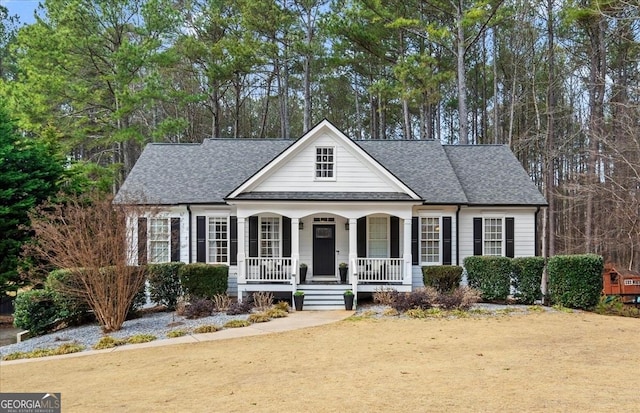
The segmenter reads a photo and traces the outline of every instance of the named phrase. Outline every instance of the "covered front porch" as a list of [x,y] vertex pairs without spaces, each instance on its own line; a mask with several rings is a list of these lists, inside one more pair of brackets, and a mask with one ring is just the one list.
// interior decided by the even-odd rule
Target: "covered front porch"
[[[337,287],[326,288],[324,294],[335,295],[351,288],[357,298],[358,293],[371,292],[383,287],[391,287],[399,291],[410,291],[412,283],[411,226],[411,206],[406,203],[375,205],[352,204],[320,205],[325,212],[318,212],[318,206],[310,203],[278,204],[251,206],[243,204],[237,205],[238,249],[238,299],[242,299],[252,292],[264,291],[293,293],[298,290],[322,294],[317,286],[324,285]],[[346,267],[346,280],[341,282],[340,267]]]

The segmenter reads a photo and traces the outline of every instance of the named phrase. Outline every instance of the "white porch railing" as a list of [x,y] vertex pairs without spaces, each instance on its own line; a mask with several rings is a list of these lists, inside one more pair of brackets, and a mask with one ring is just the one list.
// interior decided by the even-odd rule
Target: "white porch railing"
[[294,267],[292,266],[293,260],[292,258],[279,258],[246,258],[246,269],[245,278],[246,282],[274,282],[291,283],[293,274],[294,276],[297,272],[292,271]]
[[373,282],[403,282],[404,278],[404,272],[405,263],[404,258],[356,258],[356,271],[358,280],[360,283]]

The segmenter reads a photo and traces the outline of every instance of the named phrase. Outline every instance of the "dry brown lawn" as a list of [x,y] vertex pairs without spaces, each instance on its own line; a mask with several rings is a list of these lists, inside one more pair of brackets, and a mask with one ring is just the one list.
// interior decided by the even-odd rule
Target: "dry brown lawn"
[[640,410],[640,319],[609,317],[586,313],[538,313],[474,319],[437,320],[404,320],[394,319],[345,321],[320,327],[263,336],[83,356],[60,360],[47,360],[0,367],[0,392],[61,392],[63,412],[380,412],[603,412]]

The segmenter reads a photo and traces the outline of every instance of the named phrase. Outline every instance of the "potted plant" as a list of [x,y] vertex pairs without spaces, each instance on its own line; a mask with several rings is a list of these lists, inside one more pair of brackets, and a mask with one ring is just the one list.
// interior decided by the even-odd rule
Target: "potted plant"
[[345,309],[349,311],[353,309],[354,298],[354,294],[352,290],[349,289],[345,291],[343,295],[344,299]]
[[299,271],[300,269],[300,283],[305,283],[306,279],[307,272],[308,268],[307,264],[303,263],[301,263],[300,266]]
[[295,310],[297,311],[301,311],[303,310],[304,296],[304,291],[297,290],[294,294],[294,302]]
[[347,279],[348,267],[347,263],[342,262],[342,263],[339,264],[339,271],[341,283],[346,283]]

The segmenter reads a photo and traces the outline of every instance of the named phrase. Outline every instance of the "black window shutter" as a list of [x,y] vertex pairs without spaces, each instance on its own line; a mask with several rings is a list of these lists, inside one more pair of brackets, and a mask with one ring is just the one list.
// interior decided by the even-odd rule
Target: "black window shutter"
[[400,258],[399,229],[400,222],[399,218],[395,216],[390,216],[390,243],[391,245],[390,258]]
[[258,216],[250,216],[249,219],[249,257],[258,257]]
[[412,251],[412,265],[419,265],[420,260],[419,257],[419,217],[412,217],[411,251]]
[[357,220],[357,256],[360,258],[365,258],[367,255],[366,247],[367,245],[367,240],[366,238],[367,234],[367,230],[366,226],[367,222],[366,217],[362,217]]
[[442,217],[442,240],[443,238],[442,263],[444,265],[451,265],[452,261],[452,217]]
[[473,220],[473,247],[474,255],[482,255],[482,222],[482,218],[476,216]]
[[230,244],[229,249],[229,265],[237,265],[238,242],[238,238],[237,217],[235,216],[230,216],[230,226],[229,233],[230,241],[229,239]]
[[147,264],[147,218],[141,216],[138,220],[138,265],[143,265]]
[[171,262],[180,262],[180,217],[175,218],[171,218]]
[[197,216],[196,219],[196,262],[206,262],[206,224],[207,218],[204,216]]
[[291,257],[291,251],[292,247],[291,242],[291,218],[284,216],[282,218],[282,234],[283,244],[282,251],[283,257]]
[[506,244],[506,250],[505,252],[507,257],[514,258],[514,218],[512,217],[505,218]]

